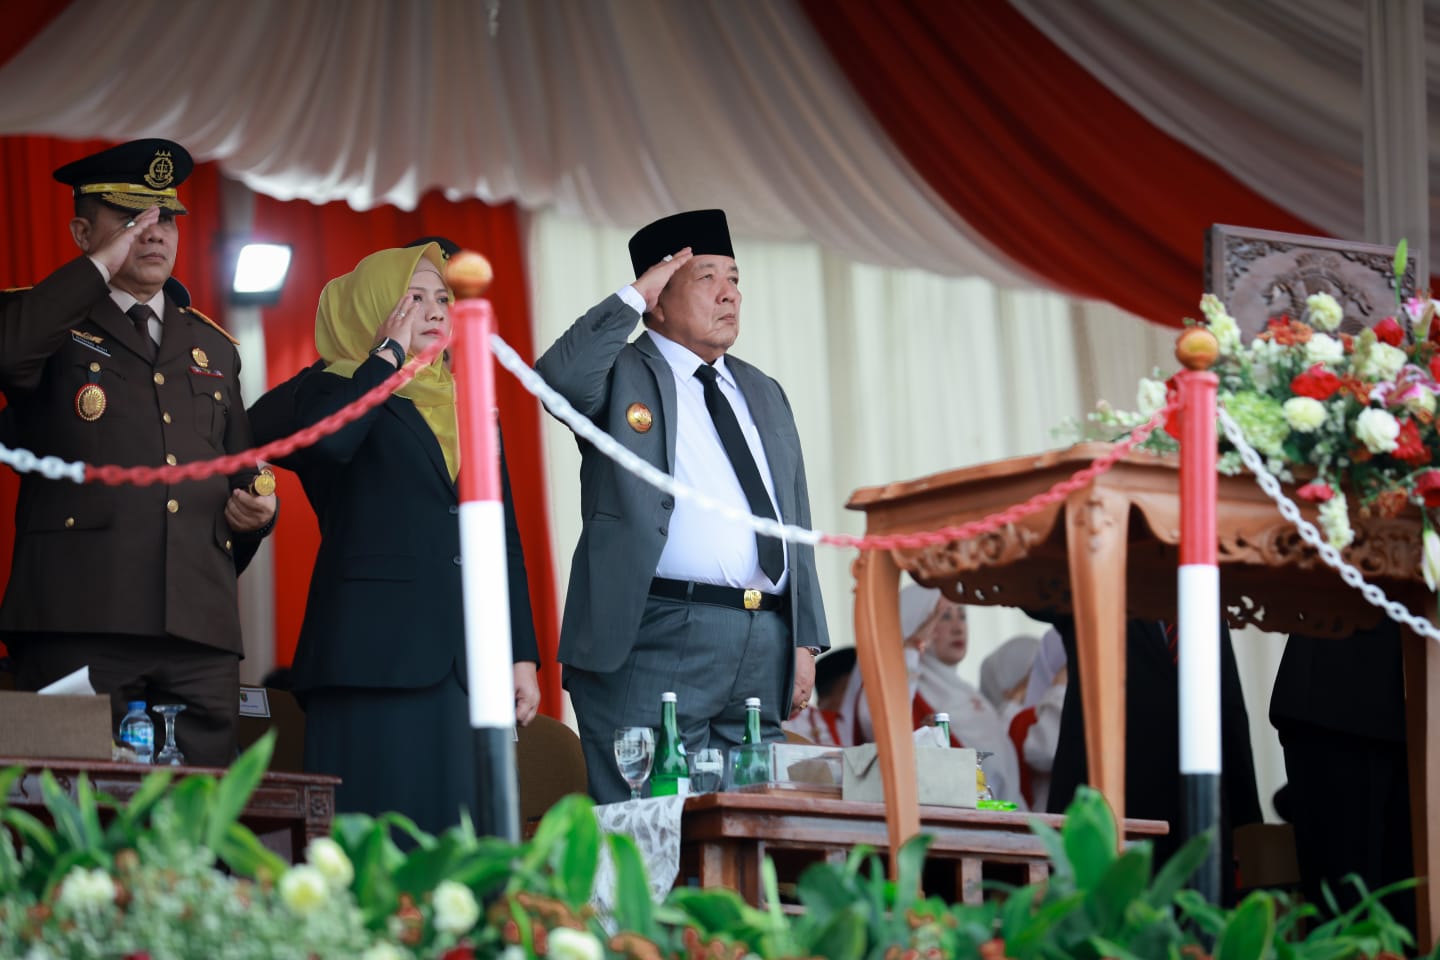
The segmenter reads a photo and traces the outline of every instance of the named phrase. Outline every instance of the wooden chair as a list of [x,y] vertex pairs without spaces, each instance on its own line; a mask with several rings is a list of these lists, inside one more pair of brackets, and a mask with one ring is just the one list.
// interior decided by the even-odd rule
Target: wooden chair
[[579,736],[565,724],[548,716],[538,715],[528,726],[518,728],[516,757],[520,812],[523,832],[528,833],[535,823],[560,799],[570,793],[587,793],[587,776],[584,756]]
[[[1319,292],[1332,293],[1345,309],[1346,319],[1339,332],[1356,333],[1388,316],[1396,316],[1403,326],[1410,326],[1402,312],[1397,312],[1392,282],[1394,247],[1217,224],[1208,228],[1203,289],[1218,296],[1238,323],[1246,340],[1261,332],[1271,317],[1286,315],[1296,319],[1303,317],[1306,297]],[[1402,297],[1412,296],[1416,285],[1416,259],[1409,255],[1401,281]]]

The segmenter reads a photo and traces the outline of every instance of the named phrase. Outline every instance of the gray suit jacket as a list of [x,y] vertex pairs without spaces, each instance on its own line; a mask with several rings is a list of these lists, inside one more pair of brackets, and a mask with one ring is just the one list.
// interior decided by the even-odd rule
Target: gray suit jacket
[[[668,534],[674,499],[622,469],[589,444],[578,440],[581,451],[582,532],[574,555],[563,617],[559,654],[562,664],[606,674],[620,668],[632,649],[652,579]],[[535,364],[540,374],[577,409],[642,459],[673,475],[676,443],[676,387],[671,369],[647,335],[626,343],[638,317],[634,310],[614,294],[583,315]],[[811,518],[802,454],[793,414],[780,384],[757,369],[727,353],[726,362],[745,398],[762,438],[782,521],[809,527]],[[828,637],[812,547],[790,543],[788,594],[792,637],[796,646],[828,648]],[[627,422],[627,410],[635,403],[643,404],[653,416],[652,428],[642,433]]]

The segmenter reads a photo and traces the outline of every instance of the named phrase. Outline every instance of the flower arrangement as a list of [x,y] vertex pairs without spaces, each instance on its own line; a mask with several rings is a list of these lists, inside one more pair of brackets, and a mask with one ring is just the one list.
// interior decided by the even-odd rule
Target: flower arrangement
[[[1300,482],[1295,495],[1318,506],[1320,525],[1329,543],[1339,550],[1355,540],[1350,520],[1351,500],[1360,516],[1396,517],[1412,504],[1419,506],[1423,518],[1422,571],[1432,591],[1440,584],[1440,536],[1432,527],[1431,510],[1440,507],[1440,442],[1436,419],[1437,395],[1440,391],[1440,323],[1433,322],[1440,302],[1423,295],[1401,302],[1397,287],[1397,313],[1355,335],[1337,332],[1345,318],[1341,304],[1327,291],[1309,295],[1301,317],[1275,316],[1250,343],[1242,342],[1239,325],[1216,296],[1207,293],[1199,303],[1205,322],[1218,341],[1219,403],[1239,425],[1250,445],[1267,460],[1267,469],[1283,481]],[[1165,406],[1169,384],[1148,377],[1140,382],[1137,414],[1102,406],[1090,415],[1091,434],[1131,429]],[[1169,426],[1155,432],[1141,447],[1159,453],[1179,449],[1176,436]],[[1240,455],[1221,436],[1220,472],[1232,476],[1242,470]],[[1393,270],[1398,277],[1407,259],[1403,240],[1396,252]]]

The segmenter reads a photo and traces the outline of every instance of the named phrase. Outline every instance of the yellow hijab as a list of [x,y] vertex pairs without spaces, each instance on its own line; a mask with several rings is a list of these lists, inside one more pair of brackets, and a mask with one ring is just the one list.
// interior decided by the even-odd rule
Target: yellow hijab
[[[444,278],[445,264],[440,247],[433,243],[420,247],[381,250],[362,259],[352,272],[331,280],[322,291],[317,312],[315,338],[318,354],[327,361],[326,372],[350,378],[358,366],[367,359],[378,329],[408,287],[412,275],[422,259],[429,261]],[[460,457],[454,380],[442,357],[438,357],[396,394],[412,401],[441,446],[452,482],[457,477]]]

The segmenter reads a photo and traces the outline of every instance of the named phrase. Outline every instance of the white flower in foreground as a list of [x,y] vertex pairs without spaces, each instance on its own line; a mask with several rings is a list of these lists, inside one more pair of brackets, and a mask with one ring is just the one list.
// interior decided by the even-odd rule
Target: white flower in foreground
[[354,868],[348,857],[338,843],[327,837],[317,837],[307,845],[305,856],[308,863],[316,868],[334,889],[347,889],[354,878]]
[[1400,426],[1396,418],[1387,411],[1371,408],[1361,411],[1356,420],[1354,431],[1356,436],[1372,454],[1387,453],[1396,449]]
[[328,884],[324,875],[318,868],[310,865],[300,865],[292,868],[281,878],[278,888],[282,902],[296,914],[303,915],[311,913],[325,902],[328,897]]
[[1407,362],[1407,356],[1402,349],[1383,343],[1373,343],[1360,359],[1357,365],[1360,375],[1370,380],[1385,381],[1394,379]]
[[1317,364],[1336,364],[1344,359],[1344,346],[1342,342],[1324,333],[1314,333],[1304,346],[1306,363],[1310,365]]
[[81,912],[99,908],[113,903],[116,895],[116,888],[113,880],[106,872],[100,869],[88,870],[76,866],[66,875],[59,893],[58,902],[61,907],[71,912]]
[[548,949],[547,956],[553,960],[602,960],[604,950],[599,940],[590,933],[563,927],[558,927],[548,933]]
[[1148,378],[1142,378],[1139,382],[1137,393],[1137,406],[1139,413],[1148,419],[1165,406],[1167,399],[1167,388],[1164,382]]
[[1319,507],[1320,524],[1326,534],[1328,543],[1336,549],[1342,549],[1354,541],[1354,534],[1349,521],[1347,500],[1343,494],[1338,493]]
[[1290,398],[1283,405],[1282,409],[1285,420],[1292,430],[1301,433],[1312,433],[1324,423],[1326,418],[1326,408],[1322,402],[1313,398],[1303,396]]
[[506,946],[500,953],[499,960],[527,960],[527,956],[525,951],[522,947],[512,944]]
[[1411,412],[1431,415],[1435,413],[1437,404],[1435,394],[1427,388],[1416,385],[1406,397],[1405,405]]
[[361,955],[361,960],[409,960],[410,955],[389,943],[377,943]]
[[1440,534],[1427,526],[1423,533],[1422,544],[1422,569],[1427,587],[1435,592],[1440,581]]
[[479,906],[470,888],[454,881],[444,880],[437,885],[433,893],[434,923],[436,928],[441,931],[458,935],[468,932],[475,924],[479,917]]
[[1312,326],[1322,331],[1333,331],[1339,326],[1343,319],[1343,310],[1340,305],[1331,294],[1322,292],[1308,296],[1305,304],[1307,318]]

